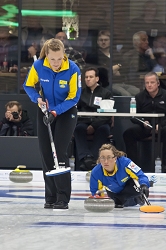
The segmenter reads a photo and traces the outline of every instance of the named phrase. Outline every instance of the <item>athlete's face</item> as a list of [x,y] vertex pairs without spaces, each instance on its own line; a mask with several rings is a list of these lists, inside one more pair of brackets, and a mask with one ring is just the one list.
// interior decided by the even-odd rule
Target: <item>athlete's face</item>
[[47,58],[49,62],[52,69],[54,70],[58,70],[61,68],[62,60],[63,62],[64,53],[63,49],[62,49],[58,51],[53,51],[50,49],[49,48],[49,53],[47,54]]
[[107,172],[111,173],[113,172],[115,168],[115,164],[117,157],[115,157],[111,149],[106,149],[104,150],[103,150],[100,152],[99,159],[102,166]]

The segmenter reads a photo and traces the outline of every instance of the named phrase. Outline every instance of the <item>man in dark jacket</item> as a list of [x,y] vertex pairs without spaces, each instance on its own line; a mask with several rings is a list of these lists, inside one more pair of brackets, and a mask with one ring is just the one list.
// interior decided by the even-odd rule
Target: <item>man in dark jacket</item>
[[26,110],[22,110],[22,107],[20,103],[16,101],[9,101],[5,106],[6,110],[5,114],[5,118],[2,119],[2,121],[0,121],[0,136],[32,136],[34,135],[32,122],[31,121],[29,118]]
[[[78,155],[78,157],[81,162],[80,166],[81,170],[91,170],[91,166],[97,160],[98,156],[98,151],[102,144],[106,143],[110,134],[111,128],[111,121],[110,117],[102,117],[96,116],[98,117],[79,117],[78,120],[77,125],[75,129],[74,135],[76,144],[76,148]],[[85,79],[86,87],[82,91],[81,97],[78,103],[78,110],[88,112],[97,112],[97,109],[100,108],[100,101],[103,99],[112,99],[112,93],[108,90],[99,85],[99,74],[98,69],[94,67],[90,67],[85,70]],[[90,150],[88,146],[87,135],[93,135],[93,140]]]
[[[166,90],[165,90],[160,87],[160,83],[157,74],[153,72],[152,72],[145,74],[145,89],[141,92],[135,96],[136,100],[137,109],[137,113],[165,113],[166,115]],[[136,123],[133,127],[129,128],[125,131],[123,135],[125,144],[126,146],[126,152],[128,157],[131,158],[134,162],[138,164],[137,153],[137,141],[150,137],[152,134],[152,129],[147,125],[146,124],[148,124],[152,125],[151,118],[146,118],[145,124],[142,123],[132,118],[132,122]],[[166,169],[166,116],[162,118],[161,123],[161,139],[163,143],[163,150],[162,157],[163,155],[162,164],[162,168],[165,173]],[[156,134],[158,130],[158,123],[156,120]]]

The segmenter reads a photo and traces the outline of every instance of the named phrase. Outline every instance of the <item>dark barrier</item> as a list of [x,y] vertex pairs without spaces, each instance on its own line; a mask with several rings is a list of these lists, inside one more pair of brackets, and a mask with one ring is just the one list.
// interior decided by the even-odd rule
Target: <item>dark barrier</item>
[[28,170],[36,170],[41,169],[41,159],[39,149],[38,141],[38,137],[15,137],[1,136],[0,139],[0,169],[14,169],[19,165],[26,165]]

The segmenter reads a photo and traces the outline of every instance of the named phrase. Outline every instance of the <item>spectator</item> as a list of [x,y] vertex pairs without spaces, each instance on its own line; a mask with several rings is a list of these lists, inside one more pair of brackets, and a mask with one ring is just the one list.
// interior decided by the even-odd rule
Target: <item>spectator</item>
[[[98,66],[99,68],[100,76],[100,80],[102,84],[102,86],[108,87],[111,81],[109,74],[110,70],[110,32],[107,30],[101,30],[98,34],[97,43],[98,47],[96,52],[87,55],[86,59],[86,63],[92,65]],[[114,61],[112,69],[113,73],[113,79],[112,90],[114,95],[118,95],[129,96],[139,93],[139,89],[134,86],[130,85],[124,83],[124,79],[121,76],[121,71],[123,67],[119,62],[123,61],[122,60],[119,53],[114,53],[114,58],[116,58],[116,63],[114,59]],[[108,74],[108,78],[107,85],[105,84],[106,82],[101,80]],[[104,72],[104,68],[106,72],[108,73]]]
[[55,36],[55,38],[61,40],[63,43],[65,47],[65,53],[69,59],[73,61],[82,71],[85,66],[85,62],[82,55],[79,51],[76,50],[71,47],[67,38],[67,36],[65,32],[58,32]]
[[131,20],[129,24],[127,25],[126,34],[126,48],[127,50],[131,48],[132,44],[129,42],[132,40],[132,36],[137,32],[140,30],[142,30],[146,31],[148,37],[149,43],[150,46],[152,47],[153,42],[154,38],[161,34],[165,32],[165,26],[163,22],[156,18],[157,14],[157,9],[158,7],[156,2],[151,0],[146,2],[142,9],[143,9],[143,13],[138,17]]
[[149,46],[148,39],[148,37],[145,31],[139,31],[133,35],[133,47],[135,48],[127,52],[123,55],[123,65],[124,65],[122,74],[126,77],[126,80],[128,83],[140,88],[140,74],[144,74],[150,71],[152,71],[153,67],[156,65],[156,61],[154,56],[153,51]]
[[141,206],[145,204],[145,200],[142,194],[135,188],[135,184],[133,180],[134,179],[138,180],[143,193],[148,197],[149,195],[149,184],[148,177],[142,172],[141,168],[134,163],[131,159],[127,158],[125,153],[116,149],[113,145],[108,144],[104,144],[99,150],[99,154],[98,163],[92,171],[90,181],[90,189],[93,197],[97,191],[105,187],[107,192],[108,196],[115,201],[115,208],[122,208],[128,206],[133,206],[138,204]]
[[31,121],[29,118],[26,110],[22,110],[22,107],[20,103],[16,101],[9,101],[5,106],[6,109],[5,116],[0,123],[0,136],[32,136],[34,135],[33,126]]
[[160,36],[158,36],[154,39],[153,44],[153,49],[154,53],[157,53],[163,51],[161,52],[166,52],[166,36],[162,35]]
[[[111,129],[111,124],[110,117],[90,117],[86,118],[80,117],[78,120],[76,128],[75,127],[74,135],[78,157],[81,163],[80,168],[82,170],[92,170],[92,165],[96,162],[98,155],[98,151],[103,143],[107,142]],[[81,97],[78,103],[78,110],[88,112],[97,112],[97,109],[100,108],[100,101],[103,99],[112,99],[112,93],[108,90],[104,88],[99,85],[99,73],[97,68],[91,67],[85,70],[85,79],[86,87],[82,91]],[[92,146],[90,149],[87,140],[87,135],[94,135]]]
[[161,74],[166,72],[166,51],[162,50],[164,51],[161,50],[155,53],[156,63],[156,64],[153,69],[152,71],[157,73],[157,72]]
[[[137,114],[138,113],[165,113],[166,115],[166,90],[160,88],[160,83],[157,74],[154,72],[150,72],[145,75],[145,88],[143,91],[136,95]],[[130,128],[129,128],[124,132],[123,136],[126,147],[126,152],[129,158],[131,158],[137,165],[138,163],[137,152],[137,141],[147,138],[152,135],[152,132],[146,124],[141,123],[134,119],[131,120],[136,124]],[[162,168],[165,173],[166,171],[166,117],[163,117],[161,123],[161,139],[163,143],[162,164]],[[146,118],[146,123],[151,124],[152,124],[151,119],[153,118]],[[156,134],[158,130],[158,123],[155,124],[156,128]]]

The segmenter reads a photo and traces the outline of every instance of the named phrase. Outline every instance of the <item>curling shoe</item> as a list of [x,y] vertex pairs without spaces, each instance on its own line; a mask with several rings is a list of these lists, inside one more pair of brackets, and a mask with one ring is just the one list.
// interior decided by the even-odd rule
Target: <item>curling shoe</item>
[[47,209],[53,209],[53,207],[55,203],[50,203],[46,202],[44,205],[44,208]]
[[68,203],[67,203],[63,201],[59,201],[59,202],[54,203],[53,208],[55,210],[59,210],[57,209],[63,210],[68,209]]
[[115,204],[115,208],[124,208],[124,205],[120,204]]

